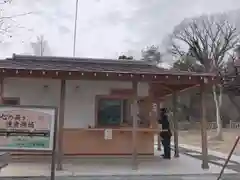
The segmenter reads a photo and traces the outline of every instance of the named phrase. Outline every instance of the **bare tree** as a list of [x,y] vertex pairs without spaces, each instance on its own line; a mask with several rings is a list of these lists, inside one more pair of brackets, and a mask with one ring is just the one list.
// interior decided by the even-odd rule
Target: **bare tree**
[[175,69],[182,70],[180,71],[196,72],[202,72],[203,70],[202,65],[198,63],[198,62],[195,57],[194,57],[190,54],[192,53],[190,49],[186,54],[181,56],[178,60],[174,62],[173,67]]
[[11,15],[10,16],[5,14],[4,8],[6,8],[5,6],[9,5],[14,0],[0,0],[0,43],[3,42],[4,38],[6,37],[11,38],[13,33],[13,29],[18,28],[25,28],[21,26],[20,26],[17,22],[16,18],[18,17],[28,15],[33,13],[31,12],[24,13]]
[[0,5],[2,5],[7,4],[12,2],[12,0],[0,0]]
[[6,36],[11,37],[11,35],[9,35],[9,31],[11,26],[10,26],[8,22],[9,18],[5,16],[4,15],[4,6],[7,4],[11,3],[11,0],[0,0],[0,14],[1,12],[0,19],[0,32],[1,38],[0,42],[2,42],[3,37]]
[[33,50],[34,55],[41,56],[48,55],[52,54],[50,52],[50,48],[48,44],[48,41],[44,39],[44,37],[45,36],[42,35],[38,36],[36,42],[32,42],[31,45],[31,46]]
[[[227,21],[225,15],[220,16],[202,16],[197,18],[185,20],[175,27],[173,34],[171,36],[172,46],[171,50],[172,54],[178,57],[182,57],[189,53],[188,49],[191,51],[190,55],[196,59],[198,63],[202,66],[204,72],[214,73],[221,76],[225,63],[225,57],[228,51],[232,50],[236,46],[239,41],[238,34],[236,28]],[[220,108],[222,104],[222,84],[212,86],[212,90],[215,104],[216,108],[216,119],[218,127],[217,132],[215,139],[219,140],[223,140],[222,131],[222,123],[220,113]]]

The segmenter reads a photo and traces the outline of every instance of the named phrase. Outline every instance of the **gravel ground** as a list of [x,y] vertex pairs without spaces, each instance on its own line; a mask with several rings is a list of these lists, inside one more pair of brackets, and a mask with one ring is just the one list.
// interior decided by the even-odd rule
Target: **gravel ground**
[[[239,129],[224,129],[223,134],[224,141],[209,140],[208,143],[208,148],[211,150],[221,152],[227,154],[231,151],[231,149],[235,143],[236,137],[240,135],[240,133]],[[201,140],[200,129],[199,131],[195,130],[192,130],[188,131],[180,131],[179,134],[179,142],[180,144],[184,144],[196,146],[201,147]],[[234,152],[235,155],[240,155],[240,143],[239,143]],[[216,133],[216,131],[212,130],[213,131],[208,131],[208,135],[209,137],[213,137]]]

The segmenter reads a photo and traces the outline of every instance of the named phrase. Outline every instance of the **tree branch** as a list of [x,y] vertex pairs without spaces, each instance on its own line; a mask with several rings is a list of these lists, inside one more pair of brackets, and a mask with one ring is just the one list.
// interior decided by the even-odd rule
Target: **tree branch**
[[6,16],[0,17],[0,20],[9,19],[11,19],[23,16],[29,15],[35,13],[33,12],[26,12],[28,13],[23,13],[10,16]]
[[[177,56],[182,57],[187,54],[193,56],[204,68],[206,72],[213,72],[219,75],[225,63],[224,59],[227,52],[235,47],[239,41],[239,39],[236,28],[231,25],[226,19],[226,17],[220,16],[203,16],[189,20],[185,20],[177,26],[175,28],[172,35],[172,51],[173,55]],[[181,47],[185,45],[188,47],[188,50],[181,50]]]

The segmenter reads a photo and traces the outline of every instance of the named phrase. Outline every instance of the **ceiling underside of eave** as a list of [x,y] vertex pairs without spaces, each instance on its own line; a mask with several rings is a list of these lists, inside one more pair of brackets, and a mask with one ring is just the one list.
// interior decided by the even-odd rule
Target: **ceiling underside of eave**
[[177,85],[173,85],[157,84],[153,84],[152,87],[153,93],[156,98],[159,98],[167,96],[172,94],[173,92],[174,91],[179,92],[187,90],[193,87],[195,87],[199,84],[193,84]]

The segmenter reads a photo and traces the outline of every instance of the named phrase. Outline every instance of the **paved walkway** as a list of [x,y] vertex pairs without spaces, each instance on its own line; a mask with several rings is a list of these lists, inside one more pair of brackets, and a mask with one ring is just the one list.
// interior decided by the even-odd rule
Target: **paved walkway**
[[[77,176],[73,177],[59,176],[54,179],[57,180],[102,180],[215,180],[217,179],[217,175],[201,175],[198,174],[194,175],[166,175],[168,176],[162,175],[142,176],[97,176]],[[223,176],[221,180],[239,180],[239,178],[240,174],[229,174],[227,175]],[[17,180],[49,180],[49,177],[19,177],[21,178],[17,178]],[[0,179],[3,180],[15,180],[15,178],[13,177],[7,177],[3,178],[1,177]]]
[[[90,161],[87,159],[77,159],[70,161],[64,162],[64,171],[57,171],[56,176],[60,177],[73,176],[71,177],[80,176],[120,176],[148,176],[177,175],[202,174],[200,175],[209,174],[217,174],[221,171],[221,167],[215,164],[210,164],[210,168],[206,170],[201,169],[201,161],[198,159],[188,155],[181,154],[180,158],[173,158],[170,160],[161,159],[160,154],[162,153],[156,150],[154,158],[139,158],[139,169],[135,171],[131,169],[131,157],[125,158],[103,158],[98,160],[94,158]],[[10,177],[14,176],[17,177],[50,176],[50,167],[49,163],[45,162],[12,162],[0,172],[0,180],[3,177]],[[229,174],[238,173],[235,171],[227,168],[225,171],[225,174]]]
[[[225,159],[213,155],[209,155],[211,160],[209,164],[210,168],[206,170],[201,169],[201,158],[200,149],[189,147],[185,145],[181,145],[180,152],[180,157],[169,160],[162,159],[160,156],[161,152],[155,150],[155,158],[138,158],[139,165],[139,169],[135,171],[131,169],[131,157],[119,158],[92,158],[90,161],[86,158],[82,158],[64,162],[64,171],[56,171],[56,180],[77,180],[81,177],[81,180],[150,180],[193,180],[197,179],[200,180],[204,179],[211,180],[215,180],[221,169]],[[48,162],[44,161],[36,163],[37,162],[12,162],[0,172],[0,180],[10,180],[17,177],[20,180],[26,180],[30,179],[43,180],[50,176],[50,166]],[[240,174],[240,161],[232,160],[226,169],[223,178],[227,180],[239,180]],[[30,178],[23,178],[28,177]]]
[[[201,169],[201,161],[186,155],[182,154],[179,158],[174,158],[170,160],[161,159],[159,156],[154,159],[144,160],[139,160],[139,170],[135,171],[131,169],[131,158],[123,159],[112,159],[97,161],[88,162],[85,160],[80,159],[73,162],[64,162],[64,171],[57,171],[56,174],[58,176],[90,176],[94,175],[98,176],[127,175],[133,175],[137,176],[148,175],[176,175],[183,174],[181,175],[192,174],[206,174],[219,173],[222,168],[218,166],[210,163],[210,169],[206,170]],[[47,162],[38,163],[30,162],[20,163],[11,163],[5,168],[4,168],[0,174],[1,177],[12,176],[18,177],[29,176],[43,176],[50,175],[50,166]],[[237,173],[232,170],[226,169],[225,173]]]
[[[180,149],[179,147],[180,153],[193,157],[197,159],[202,160],[201,151],[201,149],[197,147],[193,146],[184,145],[180,145]],[[228,155],[219,152],[215,152],[210,150],[209,153],[209,163],[214,164],[219,166],[223,166],[226,160]],[[230,169],[240,173],[240,156],[233,155],[230,160],[226,168],[226,169]]]

